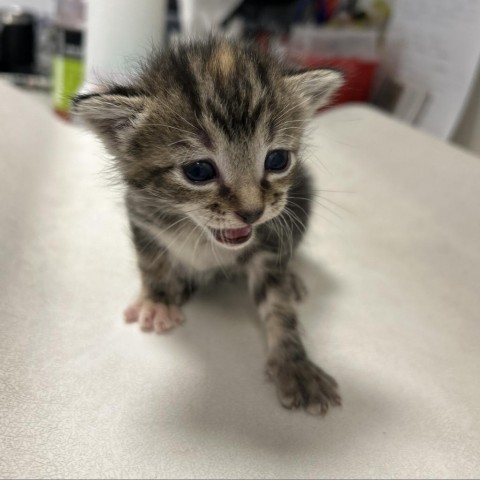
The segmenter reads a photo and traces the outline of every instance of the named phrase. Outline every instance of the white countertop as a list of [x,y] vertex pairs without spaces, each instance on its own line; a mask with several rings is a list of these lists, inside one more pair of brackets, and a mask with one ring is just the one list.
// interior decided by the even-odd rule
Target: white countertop
[[350,106],[324,113],[312,126],[310,135],[311,165],[323,193],[299,262],[311,292],[301,310],[307,347],[312,357],[339,381],[344,404],[322,419],[282,409],[263,373],[265,350],[262,332],[246,293],[231,285],[198,295],[186,306],[187,324],[170,335],[161,337],[141,333],[136,326],[123,324],[121,311],[137,292],[138,280],[119,189],[108,185],[107,161],[98,143],[81,130],[56,119],[44,106],[3,83],[0,88],[0,477],[245,478],[476,477],[480,476],[480,160],[362,106]]

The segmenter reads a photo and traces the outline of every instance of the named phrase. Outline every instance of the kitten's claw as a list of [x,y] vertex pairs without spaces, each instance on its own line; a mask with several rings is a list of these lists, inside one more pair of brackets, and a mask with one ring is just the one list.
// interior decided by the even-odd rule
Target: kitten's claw
[[309,359],[303,359],[300,361],[287,361],[279,362],[278,360],[270,361],[267,366],[267,372],[269,376],[274,382],[276,386],[279,399],[283,407],[290,409],[303,408],[309,413],[313,415],[325,415],[330,406],[341,406],[341,398],[337,391],[337,384],[335,380],[314,364]]
[[158,334],[166,332],[183,323],[184,319],[181,310],[175,305],[167,305],[150,301],[145,299],[130,306],[125,310],[124,315],[125,321],[128,323],[138,322],[141,330],[147,332],[154,331]]

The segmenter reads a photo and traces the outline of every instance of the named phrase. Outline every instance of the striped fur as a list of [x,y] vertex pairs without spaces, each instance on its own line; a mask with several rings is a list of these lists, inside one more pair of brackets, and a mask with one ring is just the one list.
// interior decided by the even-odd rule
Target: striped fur
[[[216,38],[205,41],[180,44],[152,56],[129,86],[104,85],[99,92],[76,97],[74,111],[103,141],[115,158],[117,168],[126,186],[126,202],[143,285],[139,300],[126,311],[127,321],[138,321],[143,329],[167,330],[182,322],[178,309],[200,285],[223,276],[245,275],[267,333],[268,353],[267,369],[276,386],[282,405],[288,408],[302,407],[314,414],[324,414],[329,406],[340,404],[335,381],[309,360],[300,338],[294,302],[302,296],[304,285],[291,269],[290,260],[307,227],[310,209],[311,188],[308,175],[301,161],[302,134],[306,123],[316,109],[326,104],[342,81],[338,73],[328,70],[290,72],[274,59],[250,46]],[[237,247],[224,245],[215,240],[212,230],[241,228],[244,224],[234,212],[264,212],[254,225],[252,239]],[[181,168],[192,161],[210,159],[218,173],[215,180],[202,185],[189,183]],[[284,172],[266,172],[264,163],[267,152],[278,149],[289,151],[290,164]]]

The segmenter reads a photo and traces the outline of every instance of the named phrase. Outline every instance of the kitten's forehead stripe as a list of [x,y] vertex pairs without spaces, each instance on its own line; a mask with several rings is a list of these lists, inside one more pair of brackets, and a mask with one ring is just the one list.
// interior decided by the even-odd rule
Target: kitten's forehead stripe
[[215,51],[212,57],[211,61],[212,65],[212,69],[217,71],[219,75],[225,78],[229,76],[232,72],[235,60],[233,53],[229,45],[223,44],[218,47]]
[[201,115],[201,109],[199,84],[187,56],[174,57],[174,64],[177,82],[190,103],[192,109],[196,115]]
[[252,136],[254,133],[257,126],[260,115],[264,106],[264,102],[260,101],[253,111],[254,112],[250,112],[246,109],[242,110],[241,105],[237,105],[235,101],[230,103],[227,109],[222,109],[209,100],[207,102],[207,107],[213,121],[224,133],[230,141],[232,141],[243,136]]
[[257,48],[243,44],[235,44],[228,40],[211,38],[205,42],[179,45],[155,56],[143,73],[140,87],[158,100],[155,122],[170,125],[170,130],[163,135],[172,139],[169,143],[179,142],[190,132],[208,149],[221,148],[225,142],[233,145],[243,142],[255,142],[257,138],[262,144],[274,141],[276,131],[281,130],[288,134],[288,128],[278,123],[276,119],[291,120],[295,115],[295,108],[291,116],[281,117],[297,101],[285,93],[283,81],[283,67],[271,57],[260,53]]

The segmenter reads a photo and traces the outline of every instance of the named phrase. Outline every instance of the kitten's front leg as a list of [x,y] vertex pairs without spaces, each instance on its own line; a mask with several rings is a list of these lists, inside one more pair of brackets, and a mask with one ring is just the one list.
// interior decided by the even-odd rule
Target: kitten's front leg
[[279,267],[273,259],[259,256],[251,262],[248,272],[249,280],[249,286],[266,329],[268,349],[267,372],[275,384],[281,404],[287,409],[304,407],[309,413],[316,415],[324,415],[330,406],[341,405],[341,399],[337,391],[337,384],[335,380],[312,362],[307,355],[299,334],[297,317],[293,304],[294,291],[292,291],[291,278],[284,268]]
[[142,279],[142,290],[137,301],[125,310],[124,315],[127,322],[138,322],[140,327],[144,331],[154,331],[159,334],[168,331],[181,324],[184,320],[180,307],[194,291],[194,286],[192,282],[178,266],[170,259],[168,251],[154,242],[142,230],[132,226],[133,238],[137,250],[138,264]]

